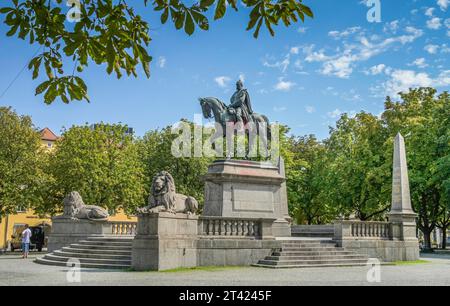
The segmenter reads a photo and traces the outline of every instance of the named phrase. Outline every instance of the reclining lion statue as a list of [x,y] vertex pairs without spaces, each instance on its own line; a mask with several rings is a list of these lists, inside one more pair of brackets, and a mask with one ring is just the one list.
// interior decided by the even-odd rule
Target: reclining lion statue
[[138,212],[143,213],[147,213],[170,212],[175,214],[177,213],[196,214],[198,209],[198,203],[195,198],[176,193],[176,190],[174,180],[171,174],[165,171],[162,171],[153,178],[149,200],[149,206],[139,209]]
[[73,191],[66,196],[63,201],[64,206],[63,215],[58,217],[61,218],[82,219],[86,219],[96,221],[102,221],[106,220],[109,216],[108,212],[103,208],[98,206],[90,205],[85,205],[79,193],[75,191]]

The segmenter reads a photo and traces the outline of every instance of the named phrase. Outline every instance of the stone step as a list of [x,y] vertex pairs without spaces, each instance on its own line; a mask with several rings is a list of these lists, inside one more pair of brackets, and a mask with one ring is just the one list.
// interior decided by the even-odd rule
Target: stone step
[[341,250],[336,250],[334,251],[290,251],[286,252],[286,251],[280,252],[276,251],[272,253],[275,256],[287,255],[286,256],[319,256],[324,255],[328,256],[337,255],[350,255],[354,254],[354,252]]
[[324,264],[310,265],[312,264],[306,265],[269,265],[257,263],[258,264],[254,264],[251,266],[257,267],[275,269],[285,269],[290,268],[288,269],[296,268],[300,268],[304,269],[309,268],[321,268],[330,267],[328,268],[335,267],[350,267],[365,266],[368,264],[364,263],[353,263],[347,264],[349,263],[329,264]]
[[79,249],[98,250],[131,250],[132,247],[130,246],[117,246],[107,245],[95,244],[91,243],[91,244],[84,243],[84,244],[77,243],[75,244],[71,244],[70,247],[73,248]]
[[334,236],[334,231],[333,233],[321,232],[303,232],[301,233],[291,233],[291,236],[294,237],[309,237],[316,238],[320,237],[327,238],[333,238]]
[[108,241],[115,242],[131,242],[134,240],[134,236],[110,236],[108,237],[90,237],[86,238],[87,241],[91,241],[108,242]]
[[286,252],[297,252],[295,251],[312,252],[331,251],[336,251],[345,250],[344,248],[336,247],[327,247],[324,246],[320,247],[285,247],[277,250],[277,251]]
[[72,258],[95,258],[108,259],[127,260],[131,260],[131,253],[127,255],[106,254],[90,253],[82,253],[59,250],[57,250],[53,252],[53,254],[58,256]]
[[263,259],[258,262],[258,264],[267,265],[274,265],[287,266],[298,265],[302,266],[311,265],[316,265],[341,264],[367,264],[367,260],[363,259],[333,259],[305,260],[269,260]]
[[132,242],[124,241],[125,242],[119,241],[96,241],[82,240],[77,242],[78,244],[91,245],[98,245],[113,246],[117,246],[132,247]]
[[320,256],[314,255],[291,256],[281,255],[274,255],[268,256],[263,260],[269,260],[284,261],[289,260],[287,261],[294,260],[332,260],[337,259],[335,260],[348,259],[358,259],[367,261],[368,259],[369,258],[356,254],[351,254],[349,255],[318,255]]
[[300,239],[298,240],[281,240],[282,243],[291,244],[318,244],[316,243],[325,244],[336,244],[336,242],[330,239],[324,240],[326,239],[314,239],[308,240],[304,239]]
[[63,247],[62,250],[63,251],[78,253],[92,254],[96,254],[103,255],[101,254],[116,255],[126,255],[131,256],[132,251],[130,250],[132,249],[126,250],[119,250],[111,249],[113,250],[97,249],[82,249],[71,247]]
[[[84,263],[80,263],[80,268],[88,268],[109,269],[120,269],[124,270],[130,268],[130,265],[125,265],[105,264]],[[55,261],[42,258],[38,258],[34,261],[37,263],[46,265],[68,267],[66,263],[66,262],[59,261]]]
[[294,244],[290,243],[282,243],[282,247],[285,248],[301,248],[308,247],[306,248],[319,247],[334,247],[337,245],[334,243],[311,243],[307,244],[299,243]]
[[[114,259],[92,258],[75,258],[81,262],[82,263],[103,264],[110,265],[114,265],[131,266],[131,259],[123,260]],[[68,257],[65,257],[59,256],[52,254],[48,254],[44,256],[44,259],[55,261],[67,262],[67,261],[72,258]]]

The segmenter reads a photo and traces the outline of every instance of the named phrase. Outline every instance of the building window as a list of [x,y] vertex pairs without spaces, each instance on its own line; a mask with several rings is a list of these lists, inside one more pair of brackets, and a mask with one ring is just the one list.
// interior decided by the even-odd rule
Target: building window
[[48,148],[51,148],[53,144],[51,143],[53,142],[48,142],[47,145]]
[[26,207],[23,205],[18,205],[17,208],[17,213],[25,213],[26,211]]

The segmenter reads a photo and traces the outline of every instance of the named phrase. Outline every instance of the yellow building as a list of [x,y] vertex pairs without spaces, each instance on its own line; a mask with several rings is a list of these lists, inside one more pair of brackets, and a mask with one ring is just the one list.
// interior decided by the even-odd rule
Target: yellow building
[[[25,210],[18,207],[16,215],[8,215],[0,219],[0,250],[7,249],[12,236],[16,228],[20,228],[27,224],[30,226],[35,226],[44,224],[50,226],[51,226],[51,219],[47,216],[37,216],[33,210]],[[55,143],[59,137],[48,128],[45,128],[40,131],[42,145],[48,150],[53,150]],[[128,216],[123,213],[123,211],[119,211],[116,213],[111,213],[109,220],[112,221],[137,221],[137,218]]]

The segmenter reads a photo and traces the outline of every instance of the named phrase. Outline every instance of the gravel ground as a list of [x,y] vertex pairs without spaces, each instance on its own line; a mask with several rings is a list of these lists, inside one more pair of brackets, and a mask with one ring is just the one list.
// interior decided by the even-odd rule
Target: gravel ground
[[81,269],[81,283],[71,283],[67,281],[67,274],[68,268],[40,265],[33,262],[34,257],[42,255],[33,254],[26,260],[21,259],[19,254],[0,255],[0,286],[21,285],[100,285],[113,286],[136,285],[165,285],[169,286],[190,285],[208,286],[213,285],[228,286],[251,285],[262,286],[266,285],[275,286],[339,285],[450,285],[450,255],[432,254],[423,255],[421,259],[430,262],[406,265],[381,266],[381,283],[367,283],[367,275],[369,267],[317,268],[299,269],[282,269],[278,270],[249,267],[216,268],[196,270],[188,270],[173,272],[139,272],[102,270],[94,269]]

